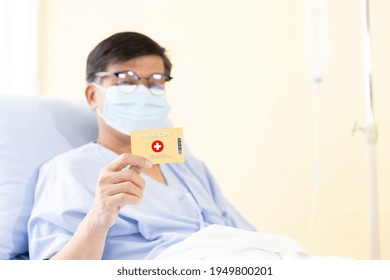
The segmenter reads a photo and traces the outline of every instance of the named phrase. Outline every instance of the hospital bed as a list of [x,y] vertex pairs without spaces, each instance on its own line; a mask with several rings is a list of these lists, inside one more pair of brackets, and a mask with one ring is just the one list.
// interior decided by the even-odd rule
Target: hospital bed
[[85,101],[68,101],[55,98],[21,95],[2,95],[0,99],[0,259],[28,259],[27,222],[32,208],[35,182],[40,165],[56,155],[97,139],[97,127],[95,114],[90,110]]
[[[95,140],[98,132],[95,114],[88,107],[85,101],[68,101],[55,98],[32,96],[0,96],[0,259],[29,259],[28,249],[27,224],[33,204],[35,186],[39,168],[44,163],[59,154]],[[264,233],[249,232],[217,225],[213,225],[197,232],[185,240],[169,248],[157,259],[289,259],[305,259],[310,258],[303,247],[296,241],[288,238]]]

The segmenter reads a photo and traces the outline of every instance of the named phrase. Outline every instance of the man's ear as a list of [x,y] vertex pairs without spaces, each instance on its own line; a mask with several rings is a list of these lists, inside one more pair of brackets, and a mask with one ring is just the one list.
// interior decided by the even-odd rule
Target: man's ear
[[97,91],[96,87],[95,87],[90,83],[88,83],[85,89],[85,95],[89,105],[92,110],[96,110],[97,106],[98,108],[97,94],[96,90]]

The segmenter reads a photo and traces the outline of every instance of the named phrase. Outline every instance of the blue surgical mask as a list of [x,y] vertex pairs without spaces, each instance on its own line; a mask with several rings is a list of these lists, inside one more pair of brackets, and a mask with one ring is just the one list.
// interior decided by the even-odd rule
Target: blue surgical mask
[[[105,89],[97,84],[97,86],[105,91],[105,98],[102,112],[97,108],[97,112],[102,119],[106,122],[106,124],[126,135],[130,135],[132,130],[138,130],[158,128],[164,127],[166,123],[170,123],[167,120],[167,116],[171,108],[164,95],[162,96],[155,96],[143,85],[141,84],[137,86],[136,90],[130,93],[124,93],[116,86],[112,86]],[[120,87],[133,87],[130,85],[123,85]]]

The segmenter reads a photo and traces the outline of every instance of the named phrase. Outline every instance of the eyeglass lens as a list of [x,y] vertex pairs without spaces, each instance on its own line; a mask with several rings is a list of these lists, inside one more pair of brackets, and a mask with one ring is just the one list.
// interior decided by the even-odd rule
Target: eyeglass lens
[[164,94],[164,87],[166,79],[165,75],[157,73],[150,76],[146,78],[141,78],[137,76],[137,75],[130,71],[125,71],[127,72],[122,72],[115,75],[117,78],[116,83],[121,91],[128,93],[134,91],[139,84],[141,84],[141,79],[146,79],[146,84],[148,88],[152,93],[156,95],[160,95]]

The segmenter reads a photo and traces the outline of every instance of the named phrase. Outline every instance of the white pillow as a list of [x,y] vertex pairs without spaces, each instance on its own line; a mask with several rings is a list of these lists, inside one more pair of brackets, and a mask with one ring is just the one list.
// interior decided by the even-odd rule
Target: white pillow
[[27,222],[31,211],[38,168],[44,163],[58,154],[82,145],[97,139],[97,127],[95,114],[88,107],[86,102],[79,101],[75,102],[45,97],[29,96],[20,96],[0,96],[0,259],[17,259],[28,258]]

